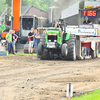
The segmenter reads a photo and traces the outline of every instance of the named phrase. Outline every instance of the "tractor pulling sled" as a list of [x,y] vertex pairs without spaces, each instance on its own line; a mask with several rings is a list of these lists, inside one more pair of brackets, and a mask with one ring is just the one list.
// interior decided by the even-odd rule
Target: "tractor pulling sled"
[[[41,36],[40,42],[38,46],[38,50],[37,54],[38,58],[42,59],[43,60],[49,59],[53,59],[57,57],[68,60],[76,60],[85,59],[87,57],[95,58],[98,57],[98,56],[100,52],[100,35],[99,37],[100,31],[100,25],[98,24],[90,24],[92,25],[85,24],[87,25],[83,24],[78,26],[79,27],[67,26],[66,28],[65,23],[64,21],[60,21],[59,24],[60,22],[59,26],[60,28],[55,27],[47,28],[47,32]],[[83,11],[82,9],[81,12]],[[84,17],[83,15],[82,17]],[[93,15],[92,17],[94,17]]]

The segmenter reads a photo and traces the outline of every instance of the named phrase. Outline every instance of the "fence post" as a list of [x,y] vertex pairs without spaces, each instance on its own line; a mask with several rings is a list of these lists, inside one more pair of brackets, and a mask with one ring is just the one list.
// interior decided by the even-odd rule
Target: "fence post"
[[69,91],[68,100],[70,100],[70,93],[71,89],[70,91],[71,87],[71,83],[69,83]]

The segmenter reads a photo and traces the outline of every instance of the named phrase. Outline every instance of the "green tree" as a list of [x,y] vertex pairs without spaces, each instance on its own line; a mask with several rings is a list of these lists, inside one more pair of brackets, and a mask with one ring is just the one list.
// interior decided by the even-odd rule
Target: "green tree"
[[0,16],[2,14],[7,7],[6,0],[0,0]]
[[29,5],[29,1],[27,0],[21,0],[21,6],[28,6]]
[[50,2],[54,0],[28,0],[29,4],[29,6],[34,6],[41,9],[45,11],[48,11],[48,7],[49,7],[53,4]]
[[[45,11],[48,11],[48,7],[52,6],[53,4],[54,6],[54,0],[21,0],[21,6],[34,6],[41,9]],[[2,14],[7,7],[11,7],[12,5],[12,0],[0,0],[0,8],[1,6],[0,11],[0,16]]]
[[12,0],[6,0],[6,4],[9,6],[13,5],[12,4]]

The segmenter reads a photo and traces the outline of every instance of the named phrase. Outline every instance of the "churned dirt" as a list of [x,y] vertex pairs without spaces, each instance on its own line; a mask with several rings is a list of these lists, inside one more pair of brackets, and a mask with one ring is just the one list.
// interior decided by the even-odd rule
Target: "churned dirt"
[[54,60],[41,60],[36,58],[38,57],[34,56],[20,56],[14,55],[16,56],[0,57],[0,100],[60,100],[66,96],[66,87],[67,83],[72,83],[74,88],[74,92],[78,92],[90,90],[96,88],[100,86],[100,58],[83,60],[78,61],[74,61]]

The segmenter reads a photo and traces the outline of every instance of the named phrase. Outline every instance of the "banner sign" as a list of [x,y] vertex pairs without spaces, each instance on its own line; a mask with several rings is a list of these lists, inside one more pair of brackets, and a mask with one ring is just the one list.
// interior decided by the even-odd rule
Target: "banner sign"
[[4,31],[6,28],[3,24],[0,28],[0,30]]
[[72,34],[78,35],[82,35],[82,36],[86,35],[93,36],[97,36],[98,34],[98,30],[96,29],[92,29],[88,28],[90,29],[82,28],[66,28],[66,32],[68,32]]

